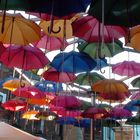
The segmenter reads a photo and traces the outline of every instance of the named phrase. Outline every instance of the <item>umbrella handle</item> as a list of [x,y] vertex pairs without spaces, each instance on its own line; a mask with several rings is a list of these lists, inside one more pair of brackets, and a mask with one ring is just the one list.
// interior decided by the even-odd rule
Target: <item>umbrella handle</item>
[[50,34],[51,32],[55,34],[56,34],[60,32],[61,31],[61,27],[59,26],[57,31],[53,30],[53,27],[48,27],[48,33],[50,30]]

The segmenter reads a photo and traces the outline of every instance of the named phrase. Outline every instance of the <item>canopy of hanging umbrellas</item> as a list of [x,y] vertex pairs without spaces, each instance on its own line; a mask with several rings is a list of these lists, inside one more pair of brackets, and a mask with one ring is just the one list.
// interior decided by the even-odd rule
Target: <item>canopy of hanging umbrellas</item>
[[[91,118],[96,129],[102,126],[114,127],[122,127],[121,121],[128,120],[124,123],[131,125],[140,124],[139,108],[140,104],[140,45],[140,0],[134,0],[132,1],[116,0],[44,0],[0,0],[0,61],[1,65],[0,82],[1,90],[6,96],[6,100],[1,102],[1,109],[3,113],[0,117],[2,118],[4,114],[7,115],[7,111],[12,112],[13,116],[11,121],[15,122],[20,119],[33,120],[37,121],[44,120],[55,120],[55,124],[66,125],[70,124],[79,127],[90,128]],[[7,72],[4,76],[5,70]],[[137,112],[135,115],[133,112]]]

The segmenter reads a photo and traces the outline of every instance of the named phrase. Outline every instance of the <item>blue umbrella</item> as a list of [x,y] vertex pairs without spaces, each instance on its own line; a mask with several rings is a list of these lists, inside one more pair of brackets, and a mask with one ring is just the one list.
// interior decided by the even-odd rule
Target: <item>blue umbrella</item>
[[107,62],[108,61],[104,58],[100,59],[95,59],[97,63],[97,66],[93,69],[96,70],[100,70],[101,68],[106,67],[108,66]]
[[140,100],[133,100],[129,102],[124,106],[124,109],[126,109],[130,111],[140,111]]
[[23,0],[25,1],[19,0],[1,0],[0,3],[0,9],[3,10],[15,10],[26,11],[41,13],[53,14],[55,16],[61,17],[66,16],[70,14],[82,12],[85,12],[87,8],[88,5],[90,4],[91,0],[35,0],[37,1],[31,0]]
[[68,72],[73,73],[88,72],[94,69],[97,65],[96,61],[87,55],[88,54],[72,51],[67,53],[66,52],[60,53],[54,57],[53,61],[51,62],[51,66],[52,66],[58,71]]
[[74,126],[86,128],[90,128],[91,120],[92,119],[86,118],[84,119],[82,119],[78,121],[78,119],[74,124]]
[[62,83],[58,83],[49,81],[44,80],[46,81],[38,82],[36,83],[35,86],[36,87],[40,89],[41,91],[46,92],[54,92],[63,91]]
[[60,124],[61,125],[69,124],[73,125],[78,121],[74,118],[66,117],[60,117],[62,118],[58,118],[56,121],[56,123]]

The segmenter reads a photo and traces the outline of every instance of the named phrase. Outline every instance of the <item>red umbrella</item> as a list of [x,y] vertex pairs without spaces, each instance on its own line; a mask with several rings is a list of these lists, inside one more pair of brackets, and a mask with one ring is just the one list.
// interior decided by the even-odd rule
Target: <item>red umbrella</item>
[[138,63],[134,61],[124,61],[119,63],[118,63],[112,66],[112,72],[119,75],[124,76],[133,76],[140,75],[140,63]]
[[33,86],[27,86],[29,87],[18,88],[14,91],[11,93],[13,94],[20,97],[32,99],[41,99],[46,97],[45,93],[41,91],[37,88]]
[[[73,22],[72,27],[73,25],[73,30],[74,36],[81,38],[87,41],[88,42],[98,42],[100,41],[101,43],[101,36],[103,31],[101,29],[102,23],[101,23],[95,18],[91,16],[84,16],[86,17],[82,17],[77,20]],[[125,29],[127,28],[123,28],[119,26],[115,26],[105,25],[104,28],[104,40],[107,44],[108,43],[113,41],[113,39],[116,40],[126,35],[127,30]]]
[[87,118],[97,119],[106,118],[104,117],[108,116],[108,111],[107,113],[106,109],[98,107],[91,107],[87,109],[81,114],[82,117]]
[[4,109],[12,111],[21,111],[26,110],[27,104],[25,101],[21,100],[9,100],[7,101],[0,106],[4,107]]
[[57,96],[52,100],[51,100],[50,104],[58,107],[63,107],[69,109],[76,109],[80,107],[82,103],[81,102],[79,99],[74,96]]
[[121,106],[117,107],[119,106],[115,107],[109,112],[110,116],[110,117],[118,119],[124,119],[132,116],[132,113],[129,111],[123,108],[123,106],[119,107]]
[[51,107],[50,109],[51,111],[56,113],[59,117],[70,117],[74,118],[75,117],[79,117],[81,115],[81,111],[73,110],[66,110],[65,108],[61,107]]
[[50,69],[44,72],[43,75],[44,79],[49,81],[60,82],[64,83],[69,82],[70,82],[74,81],[76,77],[73,73],[61,72],[56,71],[54,68],[50,68]]
[[68,43],[61,38],[55,37],[50,36],[50,37],[42,33],[41,41],[40,39],[39,41],[34,43],[34,46],[39,48],[43,48],[49,51],[58,50],[64,50],[67,45],[68,47]]
[[1,59],[0,59],[4,65],[5,64],[7,67],[12,68],[16,67],[26,70],[28,70],[41,68],[43,67],[49,63],[49,61],[43,52],[39,49],[35,47],[32,47],[30,45],[23,47],[24,46],[17,47],[19,46],[11,46],[6,49],[1,56]]

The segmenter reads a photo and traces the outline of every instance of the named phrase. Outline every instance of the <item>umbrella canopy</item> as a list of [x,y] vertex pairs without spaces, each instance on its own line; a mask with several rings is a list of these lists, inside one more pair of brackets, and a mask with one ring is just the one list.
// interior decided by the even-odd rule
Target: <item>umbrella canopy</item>
[[69,109],[76,109],[80,107],[82,103],[81,102],[79,99],[74,96],[57,96],[52,100],[51,100],[50,104],[55,106],[62,107]]
[[131,112],[127,110],[122,107],[115,107],[109,111],[110,116],[111,118],[120,119],[124,119],[128,118],[132,116],[132,113]]
[[[117,25],[131,27],[140,24],[139,14],[137,13],[140,13],[140,5],[139,0],[128,1],[122,0],[107,0],[104,4],[104,20],[105,24],[112,25]],[[98,20],[102,21],[102,4],[103,6],[102,0],[95,0],[97,1],[92,0],[88,14],[93,16],[97,18]]]
[[63,91],[63,88],[62,83],[58,83],[50,81],[45,80],[45,81],[36,82],[36,84],[34,86],[41,90],[41,91],[46,92],[54,92]]
[[20,97],[31,99],[41,99],[46,97],[44,92],[43,92],[37,88],[33,86],[27,86],[29,87],[18,88],[14,91],[11,93],[13,94]]
[[28,19],[26,19],[20,14],[6,14],[5,18],[4,27],[3,24],[3,17],[1,14],[0,19],[0,28],[3,30],[0,33],[0,41],[6,44],[11,44],[22,45],[26,45],[33,42],[40,40],[41,37],[40,36],[41,29],[40,28],[37,24],[32,21]]
[[56,55],[51,63],[51,67],[52,66],[58,71],[63,72],[61,71],[65,72],[76,73],[89,71],[93,70],[96,66],[97,65],[96,61],[91,58],[87,55],[86,54],[73,51],[69,52],[64,52],[57,55]]
[[57,124],[64,125],[64,124],[69,125],[74,125],[75,123],[76,121],[77,123],[77,119],[69,117],[61,117],[59,118],[55,121]]
[[113,43],[114,42],[110,43],[104,43],[104,46],[100,46],[99,46],[99,43],[88,43],[86,42],[78,45],[78,50],[81,52],[83,52],[87,54],[91,57],[93,58],[97,58],[98,56],[98,50],[99,48],[100,47],[101,55],[102,56],[106,55],[104,56],[107,57],[112,57],[119,53],[123,52],[124,50],[122,46],[123,46],[123,43],[122,42],[118,40],[119,41],[116,41]]
[[136,91],[138,92],[132,93],[132,96],[129,98],[132,100],[136,100],[140,99],[140,91]]
[[139,111],[140,109],[140,100],[138,99],[136,100],[132,100],[125,105],[124,108],[125,109],[129,110],[130,111]]
[[131,83],[133,87],[135,87],[140,88],[140,77],[138,77],[134,79]]
[[129,93],[127,85],[121,81],[112,79],[104,79],[106,80],[101,80],[95,83],[94,83],[92,87],[93,91],[98,92],[99,94],[97,98],[100,100],[105,100],[110,102],[119,101],[119,102],[123,101],[130,96],[130,93]]
[[22,114],[22,119],[35,120],[39,120],[39,119],[35,117],[39,112],[35,110],[29,110],[31,111],[27,111]]
[[126,122],[124,123],[131,125],[140,125],[140,116],[138,115],[136,116],[135,116],[128,118]]
[[50,110],[57,114],[59,117],[69,117],[76,118],[80,117],[81,113],[81,111],[75,110],[68,110],[62,107],[56,107],[58,106],[54,107],[50,107]]
[[140,41],[139,42],[140,32],[140,25],[136,26],[135,26],[131,28],[128,35],[126,35],[125,40],[125,44],[130,47],[134,48],[136,51],[140,51],[139,45]]
[[119,63],[118,63],[112,66],[112,72],[119,75],[124,76],[135,76],[140,74],[140,63],[138,63],[134,61],[124,61]]
[[42,111],[38,113],[37,113],[35,117],[42,120],[53,120],[57,118],[57,114],[48,110],[46,111]]
[[37,105],[41,105],[39,106],[43,105],[46,105],[47,103],[47,99],[28,99],[27,102],[28,104]]
[[9,0],[8,0],[6,4],[5,0],[2,0],[1,2],[0,9],[7,10],[14,10],[27,11],[41,13],[47,13],[51,15],[52,13],[54,16],[58,16],[60,18],[67,15],[74,13],[76,13],[85,12],[87,8],[91,1],[89,0],[76,0],[78,1],[71,0],[67,0],[67,2],[64,1],[66,0],[56,1],[51,0],[47,1],[44,1],[36,0],[36,2],[35,4],[33,0],[26,0],[23,2],[22,2],[19,0],[13,0],[12,2]]
[[41,39],[37,42],[33,43],[34,46],[38,48],[43,48],[47,50],[47,51],[60,50],[64,50],[65,48],[68,44],[67,42],[60,38],[56,37],[48,36],[44,34],[43,33]]
[[26,102],[22,100],[10,100],[6,101],[4,104],[3,102],[1,106],[5,109],[11,111],[15,111],[13,112],[18,111],[22,111],[27,109],[27,102]]
[[85,118],[98,119],[104,118],[107,114],[108,116],[108,112],[104,109],[99,107],[91,107],[87,109],[83,112],[82,112],[81,116]]
[[65,83],[75,81],[73,80],[77,77],[72,73],[62,72],[57,71],[53,68],[50,68],[50,69],[46,71],[43,73],[43,77],[44,79],[49,81],[58,82]]
[[88,72],[86,73],[82,73],[78,75],[77,76],[74,82],[80,85],[87,85],[87,86],[97,82],[97,81],[105,79],[106,78],[101,75],[95,72]]
[[[21,69],[28,70],[42,68],[49,63],[49,60],[48,59],[43,52],[39,49],[35,47],[32,47],[29,45],[24,47],[22,46],[11,46],[7,48],[1,56],[1,60],[3,64],[10,68],[12,68],[16,67]],[[32,59],[32,64],[31,62]]]
[[[81,38],[88,42],[101,42],[102,38],[102,33],[103,31],[101,29],[102,23],[100,23],[97,19],[92,17],[93,16],[86,16],[82,17],[72,23],[73,28],[73,32],[74,36]],[[128,29],[117,26],[106,25],[103,29],[104,29],[104,41],[107,43],[114,41],[112,40],[117,40],[122,37],[126,35],[127,30]]]
[[[55,37],[64,38],[68,38],[66,39],[71,38],[73,37],[72,34],[73,36],[71,22],[70,20],[66,20],[60,19],[62,20],[53,20],[53,24],[51,21],[48,21],[42,20],[39,25],[47,35]],[[50,28],[51,26],[51,30]]]
[[26,82],[28,81],[18,79],[16,78],[7,80],[2,84],[3,88],[8,90],[13,91],[20,87],[25,87],[30,86],[30,83]]

